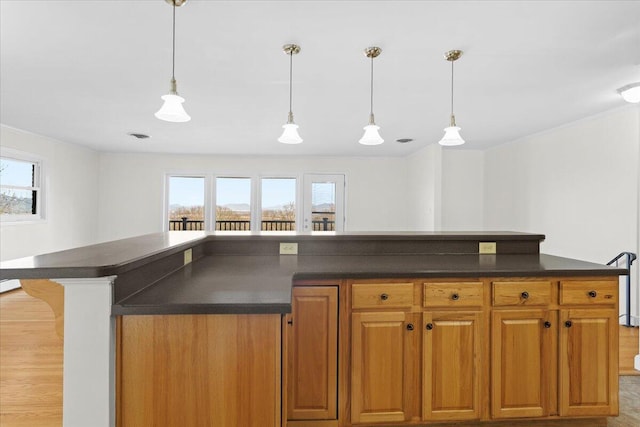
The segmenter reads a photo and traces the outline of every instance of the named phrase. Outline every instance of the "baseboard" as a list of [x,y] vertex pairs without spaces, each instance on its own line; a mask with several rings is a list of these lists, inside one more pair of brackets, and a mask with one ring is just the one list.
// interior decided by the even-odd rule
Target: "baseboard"
[[[635,327],[640,326],[640,317],[632,315],[630,317],[630,324]],[[626,321],[626,315],[623,315],[619,320],[621,325],[624,325]]]
[[9,291],[20,288],[21,287],[20,282],[19,280],[15,279],[11,279],[9,280],[5,280],[0,282],[0,293],[8,292]]

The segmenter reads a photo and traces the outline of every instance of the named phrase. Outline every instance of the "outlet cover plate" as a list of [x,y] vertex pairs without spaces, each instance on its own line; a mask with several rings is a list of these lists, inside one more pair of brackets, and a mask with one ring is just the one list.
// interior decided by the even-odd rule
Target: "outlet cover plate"
[[479,242],[479,251],[478,249],[479,254],[496,254],[496,242]]
[[279,251],[280,255],[297,255],[298,253],[298,243],[281,242]]
[[182,265],[186,265],[192,262],[192,249],[190,248],[184,251],[184,264]]

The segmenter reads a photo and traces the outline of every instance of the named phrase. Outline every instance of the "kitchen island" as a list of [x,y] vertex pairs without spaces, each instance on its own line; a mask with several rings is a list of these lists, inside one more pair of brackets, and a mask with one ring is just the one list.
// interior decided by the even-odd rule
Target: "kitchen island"
[[485,421],[505,419],[560,419],[570,417],[603,417],[617,414],[617,276],[627,270],[538,253],[544,235],[507,232],[446,233],[256,234],[221,234],[197,232],[166,232],[2,263],[1,278],[21,278],[26,288],[52,282],[64,286],[64,328],[65,350],[64,425],[204,425],[281,426],[421,425],[449,421]]

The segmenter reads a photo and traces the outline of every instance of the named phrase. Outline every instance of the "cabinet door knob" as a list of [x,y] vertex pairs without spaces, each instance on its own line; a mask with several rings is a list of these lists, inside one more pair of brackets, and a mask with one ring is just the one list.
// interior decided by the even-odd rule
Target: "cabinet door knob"
[[544,322],[544,327],[546,328],[550,328],[551,326],[551,322],[547,321]]
[[594,290],[592,290],[588,292],[589,297],[594,298],[597,296],[597,292]]
[[433,328],[433,324],[431,323],[427,323],[426,325],[426,329],[428,330],[432,330]]
[[292,325],[293,323],[293,319],[289,319],[287,322],[287,324]]
[[409,331],[413,331],[414,329],[414,325],[411,323],[410,323],[406,325],[406,329]]
[[572,326],[572,322],[571,320],[567,320],[565,323],[565,327],[570,328]]
[[523,291],[521,294],[522,299],[526,299],[525,300],[529,298],[529,293],[527,291]]
[[387,295],[389,294],[383,293],[380,295],[380,299],[384,301],[388,300],[389,296]]
[[454,293],[453,295],[452,293],[451,299],[454,300],[454,301],[459,299],[459,295],[458,293]]

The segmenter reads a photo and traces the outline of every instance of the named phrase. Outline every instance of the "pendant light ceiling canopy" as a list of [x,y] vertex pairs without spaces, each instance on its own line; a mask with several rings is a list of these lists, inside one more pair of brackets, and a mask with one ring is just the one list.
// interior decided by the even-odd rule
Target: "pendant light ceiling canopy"
[[454,94],[454,62],[459,59],[463,52],[459,50],[452,50],[447,52],[446,52],[444,56],[446,60],[451,62],[451,105],[450,126],[444,129],[445,134],[439,142],[440,145],[447,146],[455,146],[464,144],[465,142],[458,132],[462,129],[456,125],[453,107]]
[[378,47],[369,47],[364,50],[365,56],[371,59],[370,100],[370,109],[369,124],[363,128],[365,132],[363,136],[359,141],[360,144],[367,145],[378,145],[383,143],[384,139],[380,136],[379,131],[380,127],[375,124],[373,109],[373,59],[380,55],[382,51],[382,49]]
[[177,93],[177,85],[175,77],[175,8],[183,5],[188,0],[166,0],[166,2],[172,6],[173,10],[172,44],[172,77],[170,83],[170,89],[168,94],[162,96],[161,98],[164,102],[160,110],[155,113],[155,115],[158,119],[171,122],[186,122],[192,119],[187,113],[182,105],[186,100]]
[[298,54],[301,50],[300,46],[293,44],[285,44],[283,48],[284,53],[290,56],[290,68],[289,91],[289,110],[287,122],[282,126],[284,130],[282,134],[278,139],[279,142],[286,144],[298,144],[303,142],[303,140],[299,135],[297,130],[298,126],[294,121],[292,110],[292,59],[294,54]]

